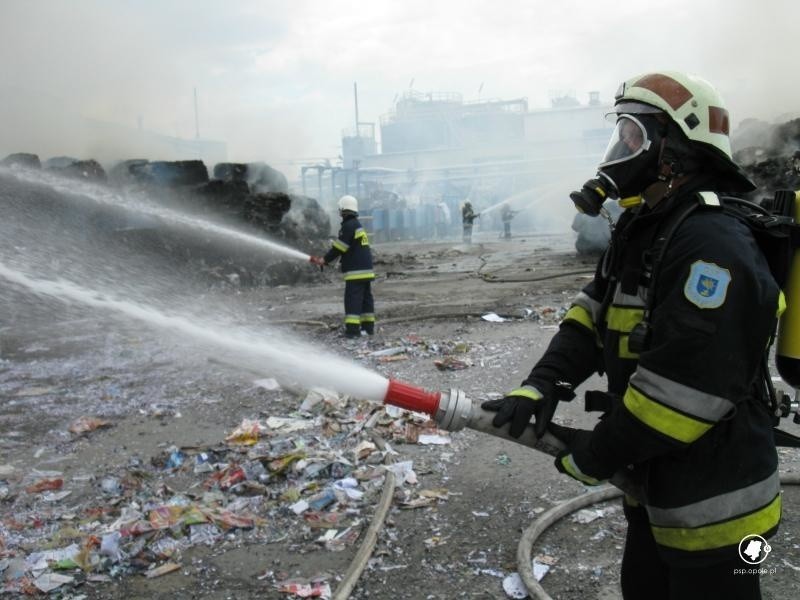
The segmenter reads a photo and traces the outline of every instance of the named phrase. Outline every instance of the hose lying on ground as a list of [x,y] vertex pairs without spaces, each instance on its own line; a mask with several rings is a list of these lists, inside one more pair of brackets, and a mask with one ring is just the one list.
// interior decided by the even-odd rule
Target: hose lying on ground
[[522,278],[498,278],[489,273],[484,274],[480,272],[479,276],[483,281],[491,283],[523,283],[544,281],[563,277],[574,276],[590,275],[594,274],[595,270],[587,270],[580,270],[537,276],[538,277]]
[[[517,552],[518,572],[531,597],[535,600],[553,600],[533,575],[531,555],[532,546],[544,531],[560,519],[577,510],[596,503],[613,499],[622,496],[622,491],[609,485],[601,488],[565,501],[545,512],[538,518],[524,531],[519,543]],[[800,485],[800,473],[786,473],[781,475],[780,481],[784,485]]]
[[333,600],[347,600],[365,567],[371,555],[378,538],[378,532],[382,528],[385,517],[391,505],[395,486],[395,476],[391,471],[387,471],[382,494],[370,525],[365,534],[364,539],[348,569],[341,583],[333,596]]

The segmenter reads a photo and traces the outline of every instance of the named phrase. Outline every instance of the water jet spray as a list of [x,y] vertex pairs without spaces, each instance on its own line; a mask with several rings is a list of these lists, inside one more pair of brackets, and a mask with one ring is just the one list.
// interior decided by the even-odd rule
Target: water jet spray
[[[388,379],[374,372],[335,356],[330,356],[299,343],[288,346],[273,338],[269,343],[255,337],[237,333],[227,328],[202,324],[184,317],[167,315],[151,307],[109,297],[65,280],[47,281],[32,278],[0,262],[0,277],[26,288],[39,295],[52,297],[64,301],[76,301],[88,306],[110,310],[153,326],[168,330],[229,352],[237,361],[218,361],[236,368],[259,372],[271,376],[277,375],[285,380],[300,376],[306,385],[317,384],[359,398],[429,415],[442,430],[451,431],[469,428],[533,448],[554,457],[565,448],[564,443],[548,431],[541,437],[536,437],[533,424],[529,424],[519,438],[510,437],[507,427],[497,428],[491,424],[496,413],[482,409],[479,402],[468,399],[463,391],[456,389],[445,392],[432,391],[393,379]],[[622,470],[611,479],[611,483],[635,498],[643,498],[641,491]],[[312,371],[307,368],[309,362],[316,366]]]
[[111,206],[117,206],[129,211],[157,218],[171,225],[182,225],[269,252],[283,255],[287,257],[317,264],[309,254],[265,238],[183,213],[177,210],[155,204],[142,194],[122,194],[90,182],[75,180],[66,180],[57,176],[42,172],[23,169],[14,169],[2,168],[1,173],[7,174],[24,183],[33,184],[43,184],[62,195],[79,195],[99,204]]

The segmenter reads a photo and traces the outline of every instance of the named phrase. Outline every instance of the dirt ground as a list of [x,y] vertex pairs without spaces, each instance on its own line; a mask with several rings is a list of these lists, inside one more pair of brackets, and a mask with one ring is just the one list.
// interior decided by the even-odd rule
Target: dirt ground
[[[24,559],[34,552],[85,543],[90,532],[100,539],[125,510],[146,511],[154,496],[167,503],[178,496],[196,503],[210,490],[190,463],[202,452],[231,453],[224,440],[246,419],[294,416],[315,379],[316,364],[305,361],[300,385],[271,389],[260,382],[266,375],[224,365],[224,355],[177,341],[137,322],[5,286],[0,294],[0,491],[1,577],[11,591]],[[378,277],[374,285],[378,330],[374,338],[346,341],[340,335],[342,284],[338,273],[325,271],[309,284],[256,289],[204,288],[200,284],[167,283],[163,293],[178,315],[182,308],[250,327],[270,338],[268,324],[381,374],[431,389],[461,388],[477,399],[496,397],[519,383],[545,348],[563,310],[593,271],[593,259],[576,256],[571,231],[560,235],[518,234],[510,241],[498,239],[496,232],[478,232],[471,247],[454,240],[379,244],[374,247]],[[335,412],[303,414],[313,427],[302,432],[308,451],[349,449],[366,440],[378,444],[361,465],[412,461],[417,482],[399,486],[370,561],[350,596],[355,599],[505,598],[503,579],[517,570],[516,553],[521,534],[541,513],[560,502],[586,492],[586,488],[556,472],[550,458],[525,447],[472,431],[453,432],[445,444],[422,444],[397,432],[382,413],[364,424],[372,409],[352,398]],[[108,555],[91,568],[58,571],[74,580],[51,593],[56,598],[299,598],[277,588],[282,581],[320,577],[335,591],[358,550],[359,537],[334,546],[317,541],[324,532],[288,508],[299,498],[286,495],[286,481],[272,474],[235,501],[264,518],[254,527],[226,527],[210,541],[191,545],[143,563],[130,556],[116,561]],[[553,599],[618,599],[618,577],[625,527],[617,501],[609,501],[581,522],[568,516],[546,532],[530,553],[551,566],[541,583]],[[762,578],[765,599],[800,598],[800,491],[785,486],[783,527],[771,542],[773,550],[764,565],[772,571]],[[356,532],[364,533],[380,497],[382,479],[363,478],[364,498],[337,509]],[[557,421],[590,428],[594,420],[578,400],[560,407]],[[65,498],[25,491],[27,485],[45,478],[62,478]],[[79,435],[68,431],[69,425],[84,415],[108,420],[109,426]],[[796,450],[781,450],[782,470],[798,472],[800,456]],[[94,265],[95,281],[112,281],[98,255],[79,258]],[[174,469],[163,464],[177,447],[188,460]],[[150,578],[152,567],[171,562],[178,565],[172,573]],[[450,357],[462,369],[441,371],[434,362]],[[77,272],[68,258],[49,256],[68,272]],[[479,317],[492,311],[509,319],[491,323]],[[603,381],[594,378],[578,391],[600,387]],[[395,453],[378,451],[386,442]],[[800,427],[784,424],[796,434]]]

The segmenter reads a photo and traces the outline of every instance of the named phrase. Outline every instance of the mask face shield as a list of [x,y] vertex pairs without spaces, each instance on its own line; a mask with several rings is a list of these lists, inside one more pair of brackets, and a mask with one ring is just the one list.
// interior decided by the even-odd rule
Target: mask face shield
[[616,125],[603,158],[598,167],[600,169],[632,160],[649,149],[652,143],[648,136],[646,128],[635,116],[628,114],[620,114],[618,118]]

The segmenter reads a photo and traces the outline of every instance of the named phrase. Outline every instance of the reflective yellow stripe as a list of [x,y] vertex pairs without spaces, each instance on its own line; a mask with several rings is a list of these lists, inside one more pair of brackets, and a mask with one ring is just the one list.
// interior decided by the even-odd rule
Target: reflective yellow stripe
[[584,306],[573,305],[567,312],[563,320],[571,320],[576,322],[593,332],[595,331],[594,325],[591,314]]
[[624,498],[624,504],[631,507],[636,507],[640,506],[640,502],[633,497],[625,493]]
[[781,498],[779,493],[767,506],[744,516],[721,523],[693,528],[677,528],[651,527],[656,542],[664,546],[689,551],[698,551],[724,547],[737,544],[746,536],[752,534],[763,534],[778,525],[781,515]]
[[367,234],[365,230],[360,228],[361,229],[357,229],[354,235],[354,240],[357,240],[361,239],[361,246],[368,246],[369,242]]
[[362,314],[360,317],[360,322],[363,323],[374,323],[375,321],[375,316],[372,314]]
[[345,243],[340,240],[337,239],[332,241],[332,245],[333,247],[341,252],[345,252],[349,249],[349,245]]
[[786,298],[782,290],[781,292],[780,290],[778,300],[778,307],[777,311],[776,316],[779,317],[783,314],[787,307]]
[[344,273],[344,281],[366,280],[370,280],[375,278],[374,272],[370,271],[353,271]]
[[735,405],[728,399],[703,392],[693,387],[682,384],[639,365],[636,372],[630,378],[629,385],[647,397],[678,412],[707,423],[712,423],[724,418],[729,413],[735,409]]
[[711,424],[691,418],[652,400],[629,385],[623,399],[625,406],[636,418],[657,431],[672,438],[685,443],[690,443],[696,440],[709,430],[712,426]]
[[594,478],[583,473],[574,461],[572,455],[568,454],[561,459],[562,464],[566,471],[574,478],[588,485],[598,485],[602,482]]
[[359,315],[345,315],[345,319],[344,320],[345,324],[352,324],[359,325],[361,321],[361,320]]
[[512,396],[520,396],[528,398],[534,401],[542,400],[543,396],[534,386],[524,386],[513,390],[507,395]]
[[625,333],[629,333],[643,318],[644,310],[640,308],[627,308],[612,306],[608,309],[606,320],[608,324],[608,328],[611,330]]
[[620,335],[619,339],[618,350],[618,354],[620,358],[635,359],[639,359],[639,354],[634,352],[630,351],[628,343],[629,341],[629,335]]

